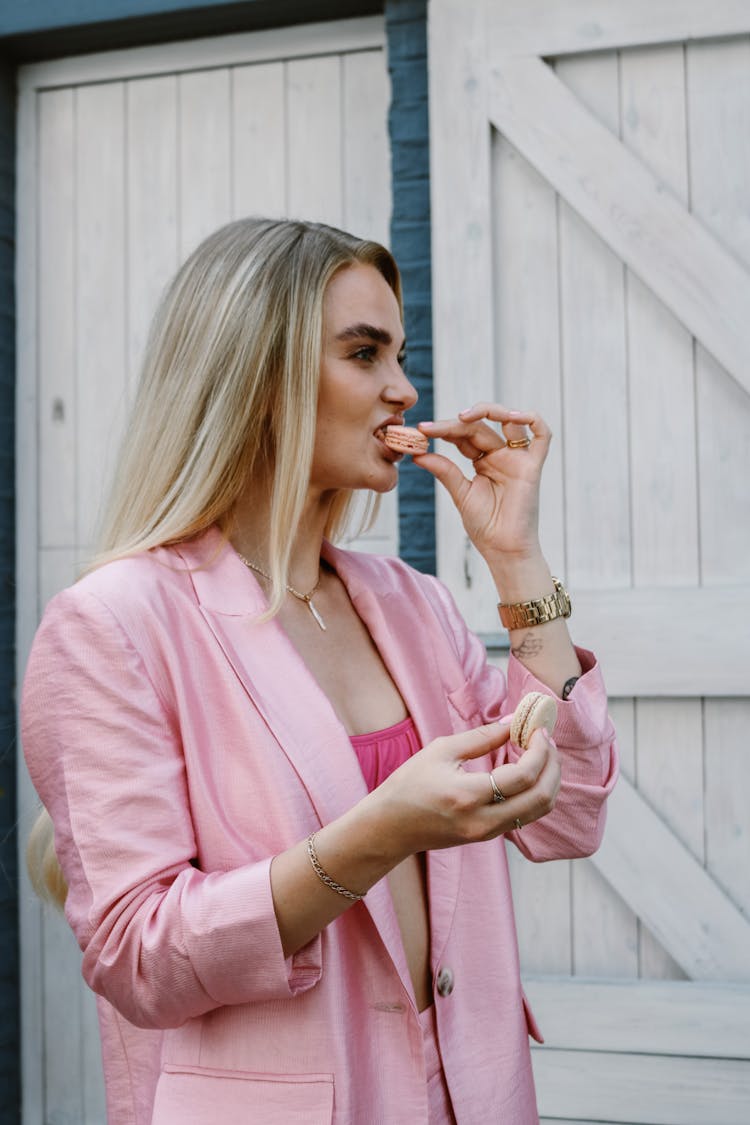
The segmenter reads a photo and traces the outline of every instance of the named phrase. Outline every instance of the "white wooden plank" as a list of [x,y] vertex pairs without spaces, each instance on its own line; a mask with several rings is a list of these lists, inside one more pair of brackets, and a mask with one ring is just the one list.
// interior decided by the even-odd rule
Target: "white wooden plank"
[[602,1052],[581,1052],[535,1048],[532,1054],[540,1114],[554,1114],[563,1118],[587,1118],[625,1123],[647,1122],[651,1125],[746,1125],[750,1093],[750,1066],[743,1061],[716,1059],[674,1058],[634,1054],[609,1054]]
[[715,1058],[750,1059],[750,988],[736,984],[675,983],[663,981],[626,982],[570,980],[524,976],[524,987],[544,1034],[546,1047],[581,1050],[648,1053]]
[[76,535],[76,410],[75,269],[75,133],[73,93],[69,89],[45,93],[39,100],[39,273],[39,407],[38,430],[40,485],[40,539],[44,545],[73,546]]
[[573,972],[571,907],[571,861],[562,861],[546,864],[530,864],[514,847],[508,847],[507,852],[512,884],[513,902],[522,971],[526,973],[557,973],[567,975]]
[[[700,863],[704,862],[703,757],[703,720],[700,700],[642,699],[637,706],[637,781],[639,791],[654,809],[658,809],[660,818],[685,845]],[[645,978],[682,978],[684,973],[654,939],[648,930],[643,930],[640,948],[641,972]]]
[[750,790],[750,756],[748,752],[748,724],[750,720],[750,701],[734,699],[705,701],[705,807],[706,857],[708,870],[746,914],[750,915],[750,817],[748,813],[748,794]]
[[63,915],[49,907],[43,914],[44,975],[44,1024],[45,1092],[47,1107],[47,1120],[69,1125],[85,1121],[82,1101],[81,1074],[83,1069],[81,1003],[82,978],[80,972],[81,953]]
[[[566,529],[567,533],[566,573],[571,584],[591,588],[630,584],[631,567],[627,411],[627,374],[624,330],[624,272],[620,260],[565,202],[560,203],[560,228],[561,350],[562,355]],[[617,57],[603,55],[560,62],[557,77],[605,125],[616,130],[619,119],[619,97]]]
[[235,68],[231,72],[232,94],[232,217],[256,216],[283,217],[287,209],[285,120],[286,116],[284,63],[279,61]]
[[128,309],[126,369],[131,395],[139,373],[149,327],[161,295],[178,264],[177,101],[177,81],[173,76],[133,81],[126,88],[127,134],[127,305]]
[[608,822],[603,845],[590,860],[642,920],[692,979],[750,981],[750,922],[667,827],[626,779],[621,778],[608,803]]
[[390,243],[391,189],[391,169],[388,119],[389,84],[383,51],[370,51],[342,56],[342,150],[344,187],[343,224],[346,229],[363,238],[371,238],[385,245]]
[[[448,0],[428,6],[430,139],[432,242],[432,276],[435,409],[436,417],[450,417],[475,402],[490,398],[493,386],[492,217],[490,203],[490,132],[487,122],[487,71],[485,17],[483,0]],[[436,508],[438,572],[449,584],[462,614],[473,629],[494,629],[496,596],[485,576],[472,575],[468,542],[451,502],[442,489],[436,489]],[[452,457],[451,447],[440,445],[440,451]]]
[[341,141],[342,109],[341,60],[336,56],[311,59],[293,60],[287,64],[287,96],[288,212],[290,217],[318,221],[341,227],[343,222],[343,175]]
[[158,44],[150,46],[69,57],[63,59],[28,65],[20,69],[19,79],[23,86],[38,89],[74,84],[105,82],[138,76],[159,75],[264,61],[385,47],[384,17],[376,15],[352,19],[325,21],[282,28]]
[[[21,684],[29,648],[38,622],[37,589],[38,510],[39,506],[37,428],[38,385],[37,316],[38,245],[37,241],[38,99],[35,89],[20,90],[18,102],[16,277],[17,332],[16,339],[17,378],[16,397],[16,682]],[[44,1120],[43,1054],[41,1048],[43,1029],[43,969],[41,935],[41,907],[30,886],[25,867],[25,845],[38,808],[38,799],[29,780],[19,737],[16,748],[18,831],[19,913],[21,1033],[20,1044],[24,1118],[26,1125]]]
[[506,53],[550,56],[571,53],[672,42],[698,38],[721,37],[750,31],[750,17],[746,0],[720,0],[709,5],[703,0],[627,0],[602,4],[601,0],[565,0],[564,5],[557,0],[503,0],[502,4],[489,2],[493,57]]
[[572,865],[573,970],[575,976],[594,976],[598,977],[636,979],[639,971],[637,918],[628,905],[589,861],[585,860]]
[[[633,578],[636,585],[670,585],[697,582],[699,577],[698,516],[693,343],[690,334],[638,278],[629,273],[627,289],[627,330],[632,491]],[[686,205],[688,196],[684,55],[681,46],[622,53],[621,64],[622,95],[621,134],[625,145]]]
[[504,138],[493,132],[491,178],[494,258],[495,384],[494,399],[522,410],[533,409],[542,415],[555,435],[545,467],[540,497],[540,538],[548,558],[563,568],[565,557],[565,511],[562,456],[562,390],[561,381],[558,271],[557,202],[554,190]]
[[540,59],[509,58],[494,67],[490,95],[491,120],[549,180],[582,217],[676,315],[745,389],[750,389],[747,358],[750,353],[750,320],[745,313],[750,299],[750,275],[610,132],[598,123]]
[[78,544],[90,544],[95,534],[112,469],[127,405],[125,388],[124,181],[124,90],[120,83],[81,89],[76,92],[77,118],[77,207],[76,228],[77,284],[76,296],[78,441],[77,450]]
[[83,1117],[85,1125],[106,1125],[107,1120],[105,1091],[100,1034],[95,995],[85,984],[80,976],[81,1002],[81,1024],[82,1040],[81,1044],[83,1064],[81,1078]]
[[231,218],[230,188],[232,180],[231,169],[230,126],[231,121],[229,72],[226,68],[182,74],[179,79],[179,106],[180,260],[184,259],[204,238]]
[[[750,186],[750,145],[736,142],[739,137],[746,138],[750,129],[750,40],[726,44],[690,46],[687,55],[691,188],[693,209],[702,222],[746,267],[750,267],[750,225],[746,203]],[[747,438],[750,421],[750,400],[700,347],[696,354],[698,407],[697,432],[699,459],[702,576],[706,584],[748,581],[748,552],[750,548],[750,490],[746,487],[750,468],[750,443]]]
[[[572,590],[573,612],[569,625],[573,639],[597,652],[611,696],[707,696],[747,695],[750,690],[750,633],[745,624],[750,618],[750,592],[745,585],[708,588],[680,587],[598,591]],[[706,656],[716,647],[717,621],[721,623],[722,661],[713,661]]]

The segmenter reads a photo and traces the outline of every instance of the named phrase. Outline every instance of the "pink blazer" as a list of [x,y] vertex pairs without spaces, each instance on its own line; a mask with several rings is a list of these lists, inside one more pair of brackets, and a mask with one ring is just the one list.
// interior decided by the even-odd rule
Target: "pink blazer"
[[[351,743],[328,700],[276,621],[254,624],[264,598],[253,576],[214,530],[188,544],[109,564],[52,599],[35,640],[24,685],[21,732],[31,776],[55,823],[57,848],[69,886],[66,914],[83,951],[82,974],[98,996],[110,1125],[330,1125],[427,1125],[422,1037],[399,931],[385,879],[291,959],[283,959],[268,880],[271,857],[350,808],[367,792]],[[437,1034],[458,1125],[532,1125],[537,1119],[527,1034],[538,1034],[522,993],[505,846],[500,840],[427,855]],[[483,646],[466,628],[444,586],[395,560],[325,548],[411,711],[423,741],[499,717],[528,689],[546,690],[513,658],[507,678],[486,663]],[[591,654],[581,652],[586,672],[560,713],[555,733],[563,759],[563,785],[553,813],[507,838],[533,861],[590,854],[602,838],[605,798],[615,781],[616,755],[601,677]],[[487,771],[489,758],[469,765]]]

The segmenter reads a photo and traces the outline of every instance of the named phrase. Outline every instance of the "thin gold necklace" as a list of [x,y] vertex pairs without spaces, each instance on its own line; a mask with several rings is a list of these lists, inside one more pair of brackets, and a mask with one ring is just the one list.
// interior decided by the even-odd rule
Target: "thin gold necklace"
[[[326,626],[319,612],[316,608],[312,600],[321,583],[322,577],[321,571],[319,572],[318,579],[314,587],[307,593],[302,593],[286,583],[285,589],[296,598],[302,602],[306,603],[313,617],[319,626],[321,630],[326,631]],[[272,577],[256,564],[255,564],[238,552],[237,553],[239,558],[247,567],[256,572],[271,582],[273,581]]]

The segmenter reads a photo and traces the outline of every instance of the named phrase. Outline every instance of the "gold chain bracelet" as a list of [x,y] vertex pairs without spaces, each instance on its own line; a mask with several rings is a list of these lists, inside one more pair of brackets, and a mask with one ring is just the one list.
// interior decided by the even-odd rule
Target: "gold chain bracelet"
[[307,840],[307,852],[312,866],[319,879],[328,887],[344,897],[352,901],[358,901],[365,897],[363,894],[353,892],[344,887],[331,878],[321,865],[318,859],[314,842],[316,833],[311,833]]

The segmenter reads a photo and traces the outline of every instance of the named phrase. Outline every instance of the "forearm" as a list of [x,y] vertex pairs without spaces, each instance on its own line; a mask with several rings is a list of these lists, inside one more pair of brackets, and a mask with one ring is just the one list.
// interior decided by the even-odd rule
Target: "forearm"
[[[316,832],[314,845],[320,865],[333,880],[354,893],[363,895],[405,857],[396,850],[392,834],[384,831],[377,798],[371,794],[342,816]],[[293,955],[353,904],[352,900],[326,885],[313,869],[305,840],[273,858],[270,875],[273,903],[285,957]]]
[[[565,618],[559,619],[529,628],[510,630],[509,635],[511,651],[540,681],[548,686],[559,696],[567,680],[581,675],[582,669],[569,635]],[[531,559],[523,561],[501,557],[487,561],[498,592],[499,600],[508,604],[532,600],[553,592],[553,585],[551,572],[543,556],[539,554]]]

